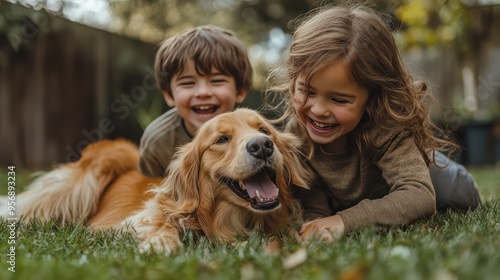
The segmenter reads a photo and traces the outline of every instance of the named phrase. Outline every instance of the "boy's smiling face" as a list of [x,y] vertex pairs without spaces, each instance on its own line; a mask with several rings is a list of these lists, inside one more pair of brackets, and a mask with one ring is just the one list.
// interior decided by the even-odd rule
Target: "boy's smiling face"
[[184,120],[186,128],[192,136],[204,122],[220,114],[227,112],[232,111],[237,103],[243,102],[246,96],[246,90],[238,90],[236,84],[234,77],[223,74],[214,67],[210,74],[201,75],[197,72],[193,60],[189,60],[184,66],[183,71],[175,75],[170,82],[171,95],[166,92],[162,92],[167,103],[171,107],[176,107],[178,113]]

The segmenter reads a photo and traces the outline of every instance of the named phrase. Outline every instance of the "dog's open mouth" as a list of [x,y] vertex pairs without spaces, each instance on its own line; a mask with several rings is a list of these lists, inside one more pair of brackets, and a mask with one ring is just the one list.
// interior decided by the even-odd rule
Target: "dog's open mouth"
[[226,178],[224,181],[234,193],[243,199],[251,202],[251,207],[257,210],[267,211],[274,209],[279,206],[279,190],[271,178],[275,178],[275,174],[272,172],[264,169],[244,180],[237,181]]

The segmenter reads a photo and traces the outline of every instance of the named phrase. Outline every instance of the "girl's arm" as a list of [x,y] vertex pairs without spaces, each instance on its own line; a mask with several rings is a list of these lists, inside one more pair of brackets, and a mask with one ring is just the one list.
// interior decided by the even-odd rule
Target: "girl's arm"
[[436,211],[435,192],[431,180],[428,167],[415,143],[411,133],[406,131],[402,131],[395,133],[386,133],[384,137],[382,133],[378,141],[382,141],[381,149],[373,159],[373,163],[380,169],[383,177],[390,189],[388,194],[381,198],[372,200],[366,199],[360,201],[357,205],[336,214],[341,216],[344,222],[346,230],[354,230],[369,224],[378,225],[401,225],[410,223],[426,216],[433,215]]
[[[318,235],[327,240],[345,231],[355,230],[368,225],[404,225],[436,212],[434,189],[431,182],[428,168],[413,140],[410,133],[404,132],[382,134],[379,141],[383,141],[380,151],[375,157],[369,159],[373,168],[380,168],[379,176],[383,176],[379,180],[385,181],[388,187],[387,194],[377,199],[366,197],[358,198],[360,202],[351,207],[336,213],[330,213],[327,217],[323,212],[323,217],[303,225],[301,232],[303,237],[307,238],[312,235]],[[318,189],[315,197],[308,207],[319,207],[316,205],[324,205],[323,199],[327,197],[324,193],[322,198]],[[374,178],[365,177],[361,179],[368,184],[362,188],[368,188],[368,194],[374,187]],[[349,176],[366,176],[366,171],[356,175],[343,172]],[[312,200],[312,194],[302,196]],[[331,176],[340,176],[337,172]],[[363,165],[367,159],[358,164]],[[366,158],[366,153],[361,156]],[[348,177],[341,180],[348,180]]]

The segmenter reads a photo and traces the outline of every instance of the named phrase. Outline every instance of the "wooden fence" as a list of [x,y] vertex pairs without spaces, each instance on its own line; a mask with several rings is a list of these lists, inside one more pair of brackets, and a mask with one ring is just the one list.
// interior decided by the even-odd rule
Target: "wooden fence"
[[[90,142],[100,139],[121,136],[137,141],[142,131],[141,126],[133,116],[133,112],[148,95],[160,95],[156,89],[152,67],[154,58],[155,46],[78,24],[40,11],[36,12],[18,5],[8,7],[18,13],[17,27],[0,35],[0,166],[13,165],[20,167],[37,168],[77,159],[82,148]],[[7,8],[2,2],[2,9]]]

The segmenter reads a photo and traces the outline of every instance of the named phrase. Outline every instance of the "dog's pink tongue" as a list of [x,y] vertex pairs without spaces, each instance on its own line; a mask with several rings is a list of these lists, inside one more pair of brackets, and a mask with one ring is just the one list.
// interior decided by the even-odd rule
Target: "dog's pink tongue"
[[278,189],[274,183],[270,180],[269,176],[266,171],[262,171],[248,179],[244,180],[243,182],[246,188],[247,193],[249,194],[250,198],[254,198],[256,195],[257,190],[262,198],[272,198],[276,197],[278,193]]

